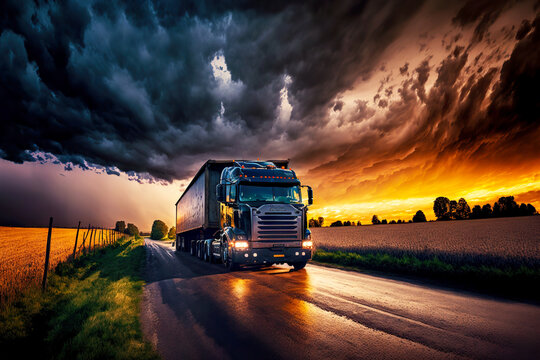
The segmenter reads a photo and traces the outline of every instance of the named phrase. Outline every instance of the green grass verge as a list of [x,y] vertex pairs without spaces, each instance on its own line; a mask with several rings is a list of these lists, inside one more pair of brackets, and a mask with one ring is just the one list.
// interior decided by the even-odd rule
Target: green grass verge
[[438,280],[469,289],[492,293],[514,298],[525,298],[533,300],[540,300],[540,269],[522,266],[516,268],[508,267],[499,268],[492,266],[477,266],[473,264],[462,264],[456,265],[442,261],[435,256],[429,259],[420,259],[413,256],[397,256],[386,253],[365,253],[361,254],[352,252],[328,251],[318,249],[313,256],[313,260],[323,263],[335,264],[356,269],[373,270],[389,273],[412,275],[418,277]]
[[139,306],[144,282],[140,276],[145,257],[143,241],[139,239],[122,239],[117,244],[101,250],[94,255],[81,257],[72,263],[60,264],[50,278],[47,291],[44,295],[37,289],[29,290],[16,301],[3,307],[0,311],[0,347],[4,353],[18,354],[17,358],[62,359],[159,359],[150,344],[144,341],[139,322]]

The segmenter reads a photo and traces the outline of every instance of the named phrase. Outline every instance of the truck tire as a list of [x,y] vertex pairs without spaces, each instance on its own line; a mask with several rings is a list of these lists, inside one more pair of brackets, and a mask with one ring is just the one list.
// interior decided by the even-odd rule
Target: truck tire
[[222,260],[226,268],[230,271],[234,271],[238,269],[238,265],[227,255],[227,257],[225,257],[225,249],[227,245],[226,243],[225,246],[222,247],[221,254]]
[[198,255],[199,259],[204,260],[204,243],[201,241],[199,241],[198,244]]
[[306,261],[303,262],[293,263],[293,266],[295,271],[303,269],[305,267],[307,263]]
[[208,250],[205,244],[203,247],[203,260],[206,262],[210,262],[209,259]]

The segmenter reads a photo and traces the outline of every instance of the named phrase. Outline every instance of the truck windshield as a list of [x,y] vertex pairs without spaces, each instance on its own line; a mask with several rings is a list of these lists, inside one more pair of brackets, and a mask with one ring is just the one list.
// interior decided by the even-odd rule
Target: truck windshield
[[239,200],[243,202],[267,202],[290,203],[301,203],[301,196],[300,187],[298,186],[287,187],[267,186],[240,185]]

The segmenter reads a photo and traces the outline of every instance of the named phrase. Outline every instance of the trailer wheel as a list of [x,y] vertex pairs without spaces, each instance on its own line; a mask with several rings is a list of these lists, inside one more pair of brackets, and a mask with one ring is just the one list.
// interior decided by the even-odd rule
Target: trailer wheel
[[294,263],[292,264],[294,268],[295,272],[296,270],[300,270],[302,269],[306,266],[307,262],[305,260],[304,262]]

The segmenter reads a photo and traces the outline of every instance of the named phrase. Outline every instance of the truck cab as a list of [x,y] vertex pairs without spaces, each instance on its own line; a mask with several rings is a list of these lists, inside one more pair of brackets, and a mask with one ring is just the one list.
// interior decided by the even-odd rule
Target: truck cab
[[[292,169],[283,167],[279,168],[272,162],[252,161],[236,161],[233,166],[223,169],[219,183],[216,187],[216,198],[219,203],[220,221],[220,230],[211,244],[212,257],[221,259],[229,269],[234,269],[241,265],[266,265],[287,263],[297,269],[303,268],[311,257],[312,247],[311,234],[307,226],[307,214],[308,206],[303,203],[302,198],[301,183]],[[313,198],[311,188],[307,185],[308,205],[312,204]]]

